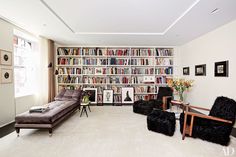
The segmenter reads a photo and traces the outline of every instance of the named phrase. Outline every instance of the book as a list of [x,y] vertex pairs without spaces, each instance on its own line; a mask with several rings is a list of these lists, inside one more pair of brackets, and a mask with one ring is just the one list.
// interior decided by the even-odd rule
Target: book
[[42,113],[47,111],[48,109],[49,111],[49,107],[47,106],[34,106],[30,108],[29,112],[32,113],[37,112],[38,113]]

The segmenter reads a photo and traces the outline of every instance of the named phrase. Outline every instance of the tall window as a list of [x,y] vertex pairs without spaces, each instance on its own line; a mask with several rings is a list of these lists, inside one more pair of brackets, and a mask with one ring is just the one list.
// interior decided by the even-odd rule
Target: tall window
[[35,93],[36,67],[37,66],[36,61],[36,56],[35,47],[37,43],[34,42],[27,39],[16,34],[15,33],[13,42],[14,44],[14,70],[15,90],[15,96],[18,97],[29,95],[31,95]]

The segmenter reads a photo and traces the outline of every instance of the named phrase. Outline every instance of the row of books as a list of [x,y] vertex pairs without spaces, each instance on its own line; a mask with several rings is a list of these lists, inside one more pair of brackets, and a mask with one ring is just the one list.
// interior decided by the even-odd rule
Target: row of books
[[95,56],[102,56],[106,55],[106,49],[94,48],[84,48],[82,49],[82,53],[83,55],[87,55],[92,56],[90,55]]
[[156,48],[156,56],[173,56],[173,49],[160,48]]
[[107,65],[107,59],[92,58],[84,58],[83,61],[83,65],[96,65],[94,66],[99,65]]
[[[63,68],[58,68],[58,71],[59,75],[62,74],[72,75],[75,74],[81,74],[96,75],[100,75],[105,74],[103,75],[110,74],[130,74],[130,69],[128,68],[113,67],[107,68],[99,67],[93,68],[95,67],[83,67],[83,71],[81,68],[71,68],[65,67]],[[132,74],[154,74],[154,68],[145,68],[147,69],[139,68],[133,68],[132,70]],[[173,73],[173,69],[172,67],[168,67],[166,68],[156,68],[156,74],[171,74]]]
[[90,83],[93,84],[105,84],[106,82],[106,78],[104,77],[90,77],[84,76],[83,79],[83,83],[90,84]]
[[60,55],[81,55],[81,51],[80,48],[58,48],[57,50],[57,54]]
[[81,68],[67,68],[63,67],[65,68],[58,68],[58,74],[69,74],[67,75],[76,74],[81,74]]
[[108,73],[106,71],[108,70],[106,68],[96,67],[98,68],[88,67],[84,67],[83,70],[83,74],[92,74],[96,75],[100,74],[99,75],[104,74]]
[[82,77],[78,76],[72,76],[69,75],[65,76],[58,76],[58,83],[82,83],[83,82]]
[[141,76],[134,76],[132,77],[131,78],[131,83],[134,84],[143,83],[143,77]]
[[170,80],[173,78],[167,78],[166,76],[162,76],[160,77],[156,77],[156,83],[159,84],[165,84]]
[[103,95],[97,95],[97,103],[103,103]]
[[121,94],[121,88],[123,87],[117,86],[111,86],[110,89],[112,89],[115,95],[116,94]]
[[156,65],[173,65],[173,59],[171,58],[156,58]]
[[154,55],[153,50],[154,49],[132,49],[131,51],[131,55],[134,56],[153,56]]
[[130,74],[130,68],[121,68],[115,67],[111,67],[109,68],[108,69],[108,74]]
[[122,96],[120,95],[115,95],[113,96],[114,100],[113,102],[116,102],[121,103],[122,101]]
[[[60,55],[87,55],[102,56],[106,55],[111,56],[130,56],[129,51],[130,50],[129,48],[121,49],[114,49],[96,48],[82,48],[82,51],[81,48],[58,48],[57,50],[57,54]],[[153,56],[154,54],[153,49],[149,48],[132,48],[131,51],[131,55],[134,56]],[[157,48],[155,49],[156,53],[156,56],[173,56],[173,49],[163,48]]]
[[155,70],[155,74],[158,74],[156,75],[161,74],[169,74],[167,75],[173,74],[173,68],[171,67],[168,67],[164,68],[156,68]]
[[138,86],[134,87],[134,92],[138,94],[139,93],[156,93],[157,90],[155,86]]
[[110,65],[130,65],[130,60],[128,59],[122,59],[114,58],[110,58],[109,61]]
[[151,58],[142,59],[144,58],[138,58],[136,59],[131,59],[131,65],[153,65],[153,59]]
[[126,84],[131,83],[131,81],[130,77],[122,76],[124,77],[109,77],[108,79],[109,81],[108,82],[112,84],[121,84],[119,83]]
[[72,89],[70,90],[82,89],[82,85],[59,85],[58,87],[58,91],[61,91],[63,89]]
[[132,74],[154,74],[154,68],[132,68]]
[[129,56],[129,49],[108,49],[107,51],[107,55],[112,56]]
[[58,65],[82,65],[82,60],[79,58],[60,58],[62,57],[58,58]]
[[153,99],[157,99],[157,96],[154,94],[150,94],[146,95],[135,95],[134,98],[135,101],[142,100],[148,100]]

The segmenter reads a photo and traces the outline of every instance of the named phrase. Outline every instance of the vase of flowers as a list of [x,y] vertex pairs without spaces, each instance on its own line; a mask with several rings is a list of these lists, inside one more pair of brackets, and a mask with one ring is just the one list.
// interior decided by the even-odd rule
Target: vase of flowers
[[167,83],[169,87],[171,87],[178,93],[180,101],[183,101],[184,97],[183,99],[183,93],[187,90],[193,86],[193,80],[177,79],[172,79],[167,82]]

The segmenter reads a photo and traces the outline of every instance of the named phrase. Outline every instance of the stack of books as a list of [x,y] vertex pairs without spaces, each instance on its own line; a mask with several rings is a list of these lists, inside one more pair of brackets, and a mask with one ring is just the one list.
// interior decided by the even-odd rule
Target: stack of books
[[47,106],[34,106],[30,108],[29,112],[32,113],[41,113],[45,112],[49,110],[49,107]]

